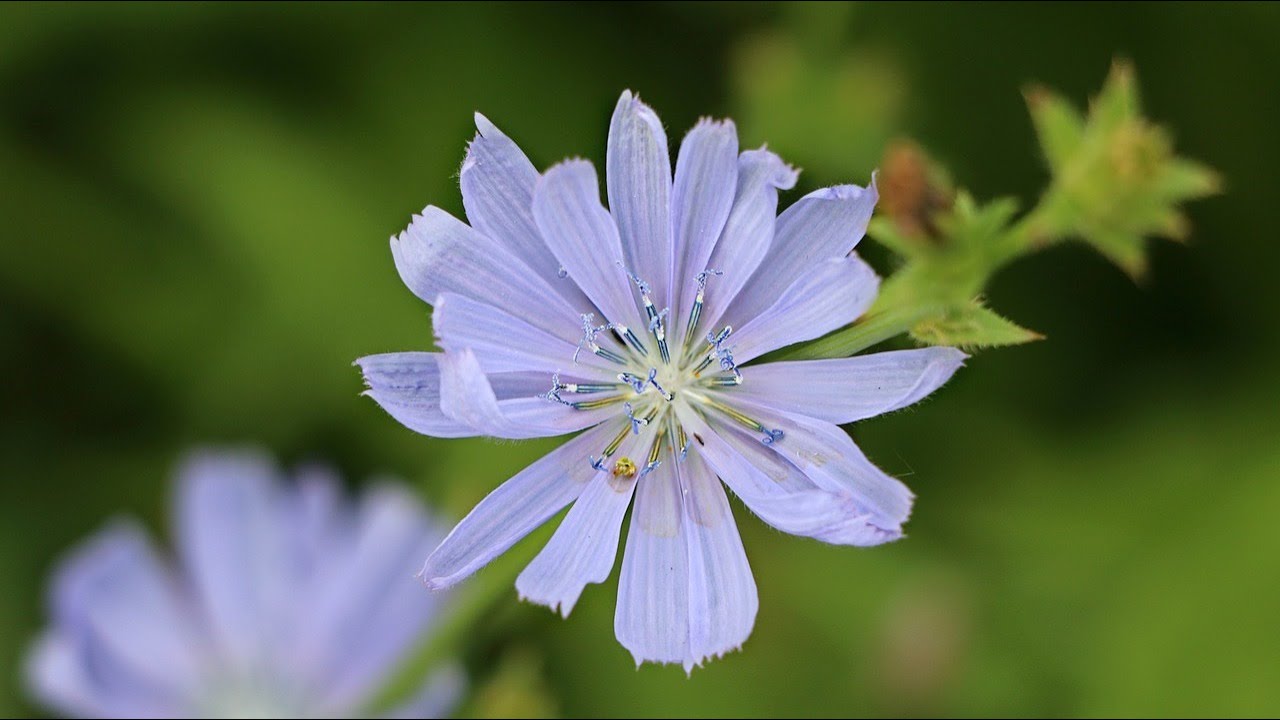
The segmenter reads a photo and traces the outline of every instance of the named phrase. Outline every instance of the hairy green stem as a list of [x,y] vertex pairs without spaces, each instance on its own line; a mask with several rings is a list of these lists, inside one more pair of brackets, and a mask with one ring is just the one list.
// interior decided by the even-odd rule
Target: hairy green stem
[[810,343],[782,350],[767,357],[766,361],[782,361],[848,357],[872,346],[906,332],[919,323],[940,315],[944,310],[939,305],[931,304],[903,305],[872,312],[853,324]]

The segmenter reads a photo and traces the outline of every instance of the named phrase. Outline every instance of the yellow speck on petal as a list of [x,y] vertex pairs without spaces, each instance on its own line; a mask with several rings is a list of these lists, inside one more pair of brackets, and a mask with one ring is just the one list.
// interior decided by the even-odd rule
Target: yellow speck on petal
[[615,477],[634,477],[637,472],[637,467],[633,460],[625,456],[619,458],[615,463],[612,472]]

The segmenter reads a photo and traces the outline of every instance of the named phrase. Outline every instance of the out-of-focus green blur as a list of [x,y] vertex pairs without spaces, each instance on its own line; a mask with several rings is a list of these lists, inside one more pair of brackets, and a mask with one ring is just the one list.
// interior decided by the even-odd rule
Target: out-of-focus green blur
[[[774,532],[734,504],[761,595],[756,630],[744,648],[687,677],[678,667],[636,667],[612,635],[616,580],[589,588],[568,622],[505,591],[459,648],[477,689],[462,712],[570,715],[1273,714],[1280,712],[1280,290],[1280,244],[1274,237],[1280,118],[1280,7],[1256,5],[851,6],[689,5],[81,5],[3,6],[0,15],[0,558],[0,716],[30,711],[20,678],[22,650],[43,621],[44,578],[62,551],[122,512],[165,532],[169,469],[180,451],[196,443],[262,444],[287,462],[324,457],[354,479],[396,474],[453,517],[555,443],[428,440],[403,428],[363,397],[355,357],[429,346],[429,310],[400,283],[386,241],[428,202],[463,215],[455,174],[479,109],[517,140],[540,168],[573,154],[602,162],[609,114],[620,90],[634,88],[661,114],[674,144],[701,114],[735,117],[744,147],[768,145],[805,170],[789,200],[825,183],[867,181],[887,142],[901,135],[920,141],[981,199],[1012,193],[1031,206],[1046,179],[1020,89],[1037,80],[1081,102],[1100,87],[1114,56],[1134,61],[1148,116],[1174,130],[1180,152],[1219,169],[1227,193],[1190,206],[1192,242],[1153,245],[1149,277],[1140,286],[1083,244],[1060,246],[1003,270],[988,293],[990,305],[1048,340],[977,354],[946,388],[918,408],[860,424],[853,432],[871,458],[909,483],[919,497],[907,540],[874,550],[832,547]],[[866,244],[868,258],[888,273],[887,254]]]

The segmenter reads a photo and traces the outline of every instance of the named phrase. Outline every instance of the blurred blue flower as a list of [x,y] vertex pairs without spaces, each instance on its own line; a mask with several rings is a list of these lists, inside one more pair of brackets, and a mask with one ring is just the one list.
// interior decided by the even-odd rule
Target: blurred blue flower
[[681,663],[686,669],[740,646],[752,629],[758,605],[756,588],[719,476],[751,510],[777,529],[831,543],[867,546],[898,539],[913,502],[909,489],[871,464],[838,425],[902,408],[941,386],[965,358],[953,348],[931,348],[810,362],[748,363],[775,349],[820,337],[859,318],[877,296],[878,278],[853,252],[878,200],[875,187],[837,186],[812,192],[777,216],[778,190],[793,187],[798,173],[765,148],[740,152],[733,122],[702,120],[684,138],[672,176],[666,136],[656,113],[626,91],[614,112],[606,150],[608,210],[600,203],[597,175],[589,161],[568,160],[540,174],[514,143],[481,115],[459,177],[469,225],[430,205],[390,244],[401,278],[418,297],[434,306],[433,326],[444,353],[409,352],[359,359],[372,398],[403,424],[428,436],[529,438],[586,431],[518,474],[483,500],[426,560],[422,578],[432,588],[446,588],[465,578],[572,502],[573,506],[547,545],[516,580],[520,596],[568,614],[587,584],[605,581],[612,570],[624,513],[636,498],[623,562],[615,623],[616,636],[639,662]]
[[[321,468],[300,469],[293,484],[286,485],[269,459],[254,452],[200,452],[189,457],[179,471],[173,524],[179,561],[176,567],[160,557],[138,524],[120,519],[75,550],[55,571],[49,600],[52,623],[37,642],[26,664],[29,686],[40,702],[61,713],[83,717],[334,717],[360,713],[400,660],[437,618],[444,597],[424,597],[409,569],[443,534],[408,492],[387,484],[368,490],[354,506],[342,499],[339,480]],[[450,711],[461,688],[461,673],[449,667],[430,678],[417,697],[394,714],[431,717]]]

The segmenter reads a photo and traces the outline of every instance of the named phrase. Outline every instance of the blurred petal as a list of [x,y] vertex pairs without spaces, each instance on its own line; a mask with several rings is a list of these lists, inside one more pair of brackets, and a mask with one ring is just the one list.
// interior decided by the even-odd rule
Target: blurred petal
[[758,608],[756,585],[728,502],[720,482],[698,453],[692,452],[683,463],[681,475],[686,518],[684,534],[688,544],[687,560],[689,577],[689,656],[684,663],[686,669],[740,647],[751,633]]
[[53,582],[52,611],[60,630],[56,636],[45,636],[32,659],[31,678],[44,701],[66,711],[65,703],[92,707],[91,715],[125,714],[151,716],[180,712],[200,681],[204,666],[201,657],[205,638],[194,635],[186,599],[180,595],[168,570],[162,565],[140,529],[130,523],[118,523],[98,534],[59,566]]
[[838,424],[848,423],[900,409],[916,402],[933,392],[951,377],[967,356],[955,348],[929,347],[918,349],[885,352],[846,358],[762,364],[750,367],[749,380],[732,390],[732,397],[746,399],[785,412],[800,414]]
[[559,263],[540,235],[532,214],[533,194],[540,175],[518,146],[480,113],[475,113],[475,121],[478,132],[470,145],[460,172],[460,185],[468,221],[476,230],[500,243],[523,261],[531,271],[564,297],[572,307],[586,307],[585,297],[572,281],[559,276]]
[[607,152],[607,179],[609,208],[617,226],[627,267],[653,287],[653,302],[660,308],[670,304],[671,275],[674,271],[670,214],[672,185],[671,164],[666,136],[657,114],[629,91],[624,91],[617,104],[610,124]]
[[[298,468],[293,474],[289,492],[282,493],[277,522],[289,529],[285,538],[288,549],[288,564],[282,571],[286,576],[298,605],[312,596],[310,587],[330,564],[336,552],[347,546],[354,531],[354,518],[343,495],[342,480],[330,466],[309,463]],[[295,635],[289,642],[297,644]]]
[[588,430],[537,461],[507,481],[481,501],[453,530],[426,560],[421,576],[426,585],[433,590],[447,588],[466,578],[558,512],[580,495],[596,471],[590,467],[586,457],[599,452],[616,434],[622,426],[620,422],[610,422]]
[[435,618],[441,598],[424,595],[412,573],[417,561],[437,544],[444,532],[429,522],[419,502],[403,488],[381,484],[365,492],[358,507],[352,532],[313,577],[307,600],[293,610],[303,617],[303,630],[295,640],[298,661],[307,668],[327,706],[336,711],[354,707],[376,689]]
[[574,361],[576,345],[537,328],[492,306],[455,294],[445,294],[436,299],[433,326],[441,347],[448,351],[473,350],[482,369],[487,373],[519,371],[538,371],[546,373],[545,389],[550,386],[550,374],[569,368],[597,379],[615,381],[618,367],[586,350],[578,354],[578,361]]
[[[601,325],[607,321],[635,325],[639,320],[638,309],[631,296],[629,279],[619,263],[624,257],[616,225],[599,201],[599,184],[594,168],[586,160],[570,160],[550,168],[539,181],[534,196],[533,213],[542,237],[572,279],[605,317],[597,319]],[[580,307],[579,313],[593,312],[591,307]],[[581,326],[575,316],[575,327]]]
[[[622,520],[631,499],[636,483],[633,478],[615,477],[611,472],[593,472],[593,478],[575,502],[546,546],[518,576],[516,585],[520,598],[557,610],[567,618],[587,584],[604,582],[608,577],[615,561]],[[583,466],[588,466],[587,456],[579,456],[574,461]],[[626,455],[626,443],[619,452],[621,457]],[[590,450],[597,453],[602,445]]]
[[441,373],[441,410],[447,417],[480,431],[483,435],[512,439],[525,439],[558,435],[576,431],[592,426],[617,413],[617,408],[610,406],[589,410],[579,410],[543,397],[519,398],[499,402],[474,353],[469,348],[460,352],[444,354],[438,361]]
[[779,189],[789,189],[795,185],[798,173],[787,165],[775,154],[763,149],[745,151],[738,158],[737,188],[731,211],[707,266],[723,273],[711,280],[704,301],[703,328],[714,325],[763,260],[773,240]]
[[740,365],[772,350],[819,337],[852,322],[864,313],[874,301],[879,287],[879,280],[872,269],[855,255],[823,262],[800,277],[789,287],[778,295],[776,301],[740,328],[735,328],[728,340],[735,359]]
[[773,242],[755,273],[735,299],[725,317],[727,324],[741,325],[773,304],[784,290],[822,263],[847,256],[864,235],[878,196],[873,184],[867,188],[851,185],[829,187],[811,193],[795,203],[778,217]]
[[705,269],[730,212],[737,188],[738,164],[738,141],[734,124],[728,120],[718,122],[703,119],[688,133],[681,144],[675,172],[671,209],[673,228],[675,273],[671,304],[674,323],[681,328],[686,320],[696,292],[695,275]]
[[27,686],[34,699],[43,706],[64,716],[113,718],[120,717],[152,718],[183,717],[192,713],[186,697],[158,690],[144,678],[119,665],[114,657],[103,653],[92,640],[70,638],[64,633],[46,633],[37,640],[28,655],[25,669]]
[[653,471],[638,481],[635,504],[623,559],[615,618],[615,633],[619,642],[631,652],[636,662],[686,663],[690,656],[689,641],[690,613],[686,539],[684,533],[685,520],[679,473],[681,464],[668,458]]
[[26,685],[33,697],[42,705],[63,715],[79,717],[99,717],[117,714],[118,710],[111,707],[108,698],[102,697],[89,676],[87,663],[83,653],[78,652],[74,642],[59,632],[45,632],[33,644],[25,660],[24,673]]
[[368,388],[365,393],[395,419],[410,429],[426,435],[449,438],[475,436],[479,432],[450,418],[440,410],[440,380],[438,364],[439,353],[417,352],[401,352],[367,356],[356,361],[362,372]]
[[523,262],[498,242],[476,231],[439,208],[428,206],[401,234],[390,241],[396,266],[405,284],[422,300],[432,304],[441,293],[456,293],[494,306],[535,326],[566,339],[574,339],[579,326],[578,312]]
[[292,577],[287,536],[292,531],[279,521],[282,497],[275,465],[265,456],[250,452],[202,452],[191,455],[180,468],[176,507],[178,549],[222,653],[228,660],[243,666],[268,657],[290,629],[286,621],[294,617]]

